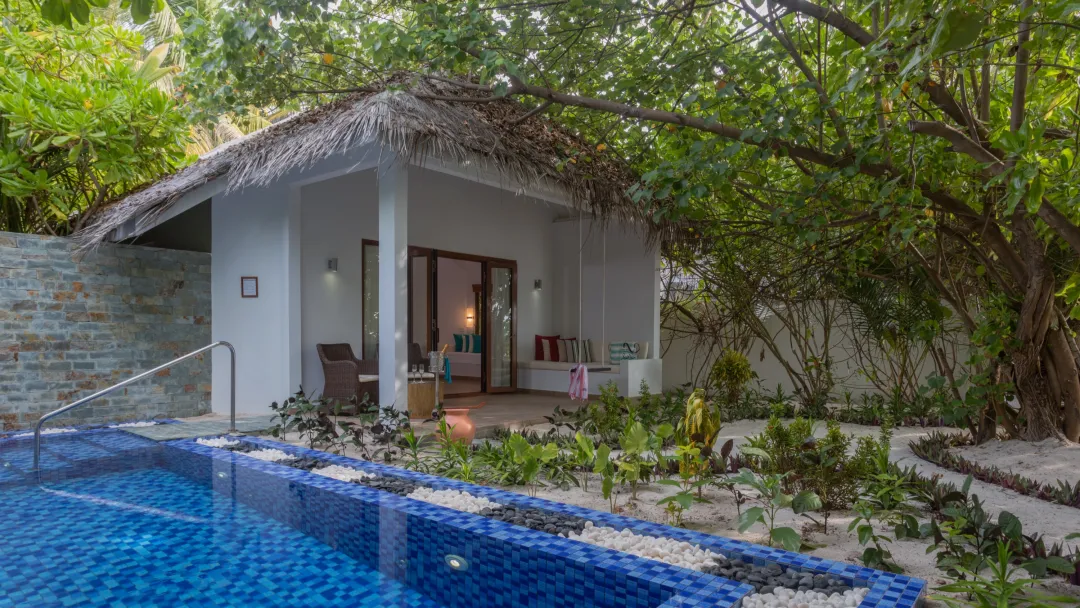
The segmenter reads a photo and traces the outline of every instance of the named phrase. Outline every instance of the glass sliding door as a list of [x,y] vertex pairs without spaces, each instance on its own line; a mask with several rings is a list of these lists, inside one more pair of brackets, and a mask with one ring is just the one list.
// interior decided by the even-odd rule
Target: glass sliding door
[[363,244],[362,257],[363,270],[362,289],[362,303],[363,345],[361,359],[376,359],[378,355],[379,324],[378,319],[379,297],[379,248],[377,242],[364,240]]
[[432,303],[435,295],[432,288],[433,263],[431,250],[414,247],[409,247],[409,312],[408,325],[410,342],[419,344],[422,353],[426,356],[429,351],[434,349],[434,344],[431,339],[434,325],[432,319],[434,309]]
[[488,261],[486,265],[487,300],[485,314],[485,336],[487,372],[487,392],[510,392],[516,389],[516,264],[511,262],[502,262]]

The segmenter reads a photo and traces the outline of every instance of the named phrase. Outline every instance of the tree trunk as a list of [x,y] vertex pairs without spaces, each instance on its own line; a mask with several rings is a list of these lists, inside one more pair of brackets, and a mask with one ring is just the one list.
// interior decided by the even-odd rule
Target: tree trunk
[[1080,378],[1078,374],[1074,358],[1068,344],[1068,339],[1062,326],[1058,325],[1048,332],[1047,338],[1046,351],[1053,363],[1057,382],[1060,392],[1060,402],[1063,408],[1064,435],[1066,439],[1075,442],[1080,440]]
[[1034,345],[1030,343],[1012,353],[1012,361],[1014,382],[1021,405],[1021,415],[1025,421],[1022,439],[1029,441],[1039,441],[1050,438],[1064,439],[1060,424],[1060,406],[1052,400],[1051,388],[1044,370],[1040,364],[1039,352]]

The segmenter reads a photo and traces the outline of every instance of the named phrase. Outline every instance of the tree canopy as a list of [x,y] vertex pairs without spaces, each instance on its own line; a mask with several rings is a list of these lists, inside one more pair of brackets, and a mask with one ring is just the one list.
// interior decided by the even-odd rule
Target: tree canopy
[[[1071,319],[1078,316],[1076,267],[1080,246],[1076,141],[1080,133],[1075,2],[930,1],[760,1],[570,0],[431,2],[308,2],[264,0],[240,4],[206,27],[194,86],[211,105],[268,104],[301,98],[313,103],[359,87],[402,67],[438,72],[460,81],[463,88],[483,87],[522,99],[625,155],[644,176],[634,195],[650,215],[680,217],[692,222],[692,239],[671,248],[674,262],[701,268],[713,247],[740,252],[739,237],[770,240],[779,249],[800,252],[799,265],[841,287],[858,278],[909,286],[912,267],[944,306],[940,321],[955,320],[975,348],[965,381],[945,368],[954,383],[1009,384],[1022,405],[1018,413],[993,400],[984,414],[1031,438],[1080,435],[1080,385]],[[792,270],[778,265],[758,281]]]
[[[1076,63],[1080,5],[1067,0],[1006,2],[997,0],[495,0],[253,0],[229,2],[186,20],[184,94],[200,119],[257,108],[313,105],[370,85],[403,68],[438,76],[461,88],[515,97],[624,156],[643,176],[632,192],[646,217],[684,220],[686,237],[667,244],[665,253],[672,268],[703,280],[682,311],[726,297],[732,305],[750,289],[761,303],[841,300],[859,310],[868,334],[895,344],[920,343],[934,356],[938,386],[953,396],[954,413],[984,439],[1001,423],[1019,436],[1080,438],[1080,352],[1074,339],[1080,293],[1080,172],[1076,171],[1080,132],[1080,68]],[[807,392],[828,384],[828,357],[806,361]],[[970,358],[947,357],[941,340],[958,334],[969,347]],[[715,289],[721,277],[739,276],[745,289]]]
[[94,210],[117,195],[177,168],[183,161],[188,125],[174,98],[154,84],[171,71],[160,67],[164,49],[146,53],[141,36],[127,29],[96,21],[68,29],[46,24],[32,3],[16,0],[3,20],[0,38],[0,228],[18,232],[66,232],[77,227]]

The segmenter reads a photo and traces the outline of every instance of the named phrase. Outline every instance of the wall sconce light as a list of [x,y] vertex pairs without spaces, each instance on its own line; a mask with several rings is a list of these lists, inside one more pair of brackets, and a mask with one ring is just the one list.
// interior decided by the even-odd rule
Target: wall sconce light
[[537,290],[541,290],[542,288],[542,281],[543,280],[538,279],[534,280],[534,289]]
[[338,258],[329,258],[327,264],[327,269],[332,272],[338,272]]
[[474,322],[474,311],[471,307],[466,310],[466,327],[472,327]]

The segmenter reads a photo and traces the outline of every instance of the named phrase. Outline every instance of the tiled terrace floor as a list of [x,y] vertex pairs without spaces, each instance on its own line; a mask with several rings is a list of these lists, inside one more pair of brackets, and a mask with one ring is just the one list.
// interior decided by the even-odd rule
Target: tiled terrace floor
[[[557,405],[570,410],[580,405],[566,397],[518,393],[508,394],[488,394],[469,397],[448,397],[445,402],[445,408],[469,408],[473,410],[470,415],[476,427],[478,438],[490,437],[498,429],[519,430],[525,427],[546,422],[544,416],[550,415]],[[140,436],[159,441],[206,436],[226,433],[229,428],[228,416],[209,415],[187,419],[180,419],[177,424],[171,424],[124,429]],[[245,416],[237,415],[237,430],[242,433],[255,434],[262,432],[271,426],[271,415]],[[434,431],[436,427],[433,423],[421,423],[414,421],[417,434],[424,435]]]

